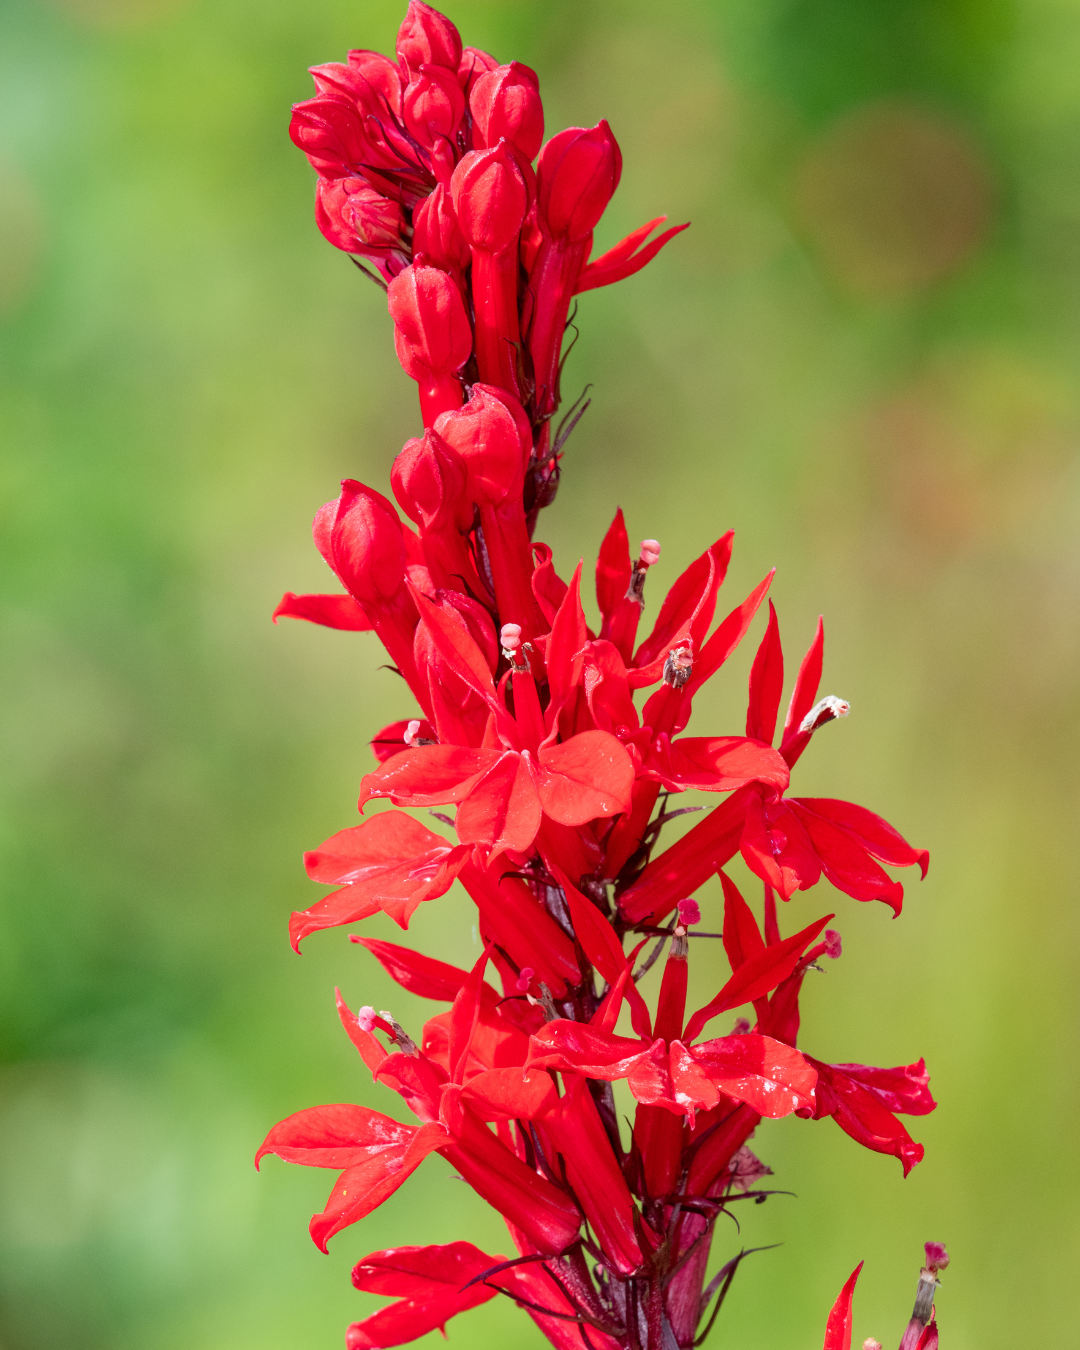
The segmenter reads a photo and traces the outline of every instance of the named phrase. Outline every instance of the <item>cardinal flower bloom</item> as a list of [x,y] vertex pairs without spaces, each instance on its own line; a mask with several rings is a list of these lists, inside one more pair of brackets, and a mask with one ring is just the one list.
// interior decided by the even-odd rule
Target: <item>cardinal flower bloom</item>
[[[738,1200],[767,1200],[770,1170],[748,1147],[764,1120],[833,1118],[852,1139],[911,1168],[923,1154],[898,1117],[933,1110],[924,1061],[890,1069],[817,1059],[797,1045],[804,976],[843,948],[831,914],[802,916],[784,937],[776,906],[825,879],[848,896],[900,908],[903,887],[884,870],[928,861],[882,818],[844,799],[791,795],[791,773],[814,734],[849,710],[842,698],[821,698],[822,625],[800,667],[778,737],[784,665],[773,604],[753,666],[744,727],[690,726],[698,693],[725,669],[767,598],[772,572],[715,622],[734,540],[724,532],[656,595],[668,554],[653,537],[633,549],[621,510],[599,542],[593,622],[582,604],[582,564],[566,580],[535,531],[560,482],[562,448],[587,404],[555,423],[572,297],[633,275],[685,226],[651,237],[659,216],[595,259],[592,235],[620,181],[623,154],[608,122],[546,133],[538,75],[465,45],[448,17],[411,0],[391,58],[361,49],[312,70],[317,95],[294,108],[291,134],[316,170],[316,221],[326,237],[384,285],[396,354],[419,399],[414,433],[387,469],[393,497],[350,478],[315,515],[314,541],[341,589],[283,598],[275,613],[356,634],[366,661],[383,646],[402,702],[396,720],[371,735],[373,760],[359,776],[361,821],[346,820],[304,859],[309,878],[329,890],[289,920],[295,950],[318,932],[387,915],[406,933],[419,905],[438,900],[458,932],[474,932],[478,957],[469,971],[373,936],[351,936],[409,994],[449,1005],[410,1033],[390,1012],[338,999],[339,1020],[380,1090],[398,1094],[397,1111],[346,1102],[299,1109],[271,1129],[258,1152],[338,1174],[309,1231],[319,1249],[393,1197],[435,1152],[505,1220],[512,1257],[486,1253],[465,1240],[371,1252],[352,1272],[356,1288],[395,1300],[348,1329],[349,1350],[404,1344],[497,1295],[514,1300],[558,1350],[686,1350],[707,1336],[747,1250],[728,1256],[709,1279],[713,1245]],[[944,1265],[934,1249],[903,1350],[938,1345],[923,1287]],[[829,1321],[826,1350],[850,1350],[852,1275]],[[738,856],[762,883],[760,920],[724,869]],[[686,1007],[690,960],[718,991],[703,1004]],[[668,823],[707,802],[711,810],[663,851]],[[624,1124],[612,1085],[623,1081],[635,1105]]]

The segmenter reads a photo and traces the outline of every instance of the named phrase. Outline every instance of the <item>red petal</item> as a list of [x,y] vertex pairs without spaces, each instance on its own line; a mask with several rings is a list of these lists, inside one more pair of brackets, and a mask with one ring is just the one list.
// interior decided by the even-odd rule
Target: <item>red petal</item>
[[670,228],[635,253],[631,250],[636,243],[667,217],[661,217],[635,231],[619,244],[589,264],[580,274],[574,293],[579,294],[591,289],[611,284],[632,275],[646,266],[669,241],[689,226],[689,222]]
[[787,901],[796,890],[811,888],[820,878],[822,861],[799,819],[784,801],[764,807],[759,793],[749,796],[746,814],[745,827],[740,843],[742,854],[748,866]]
[[823,1084],[827,1091],[819,1090],[816,1119],[830,1114],[847,1134],[868,1149],[893,1156],[901,1162],[905,1177],[924,1155],[923,1146],[913,1141],[905,1128],[873,1092],[850,1077],[837,1066],[810,1059],[819,1072],[819,1087]]
[[582,650],[588,635],[580,595],[581,563],[574,573],[566,593],[554,617],[545,653],[550,695],[547,720],[549,727],[574,687],[580,682],[582,670]]
[[[585,954],[607,983],[614,986],[628,969],[628,961],[621,944],[611,924],[597,908],[579,892],[559,869],[555,868],[553,874],[563,889],[570,911],[576,938],[580,943]],[[647,1005],[632,979],[624,985],[625,995],[630,1003],[632,1023],[635,1031],[641,1036],[648,1037],[653,1033]]]
[[271,617],[275,623],[282,617],[290,617],[304,620],[334,629],[352,631],[371,631],[373,626],[360,603],[348,594],[319,594],[299,595],[287,591]]
[[724,619],[698,653],[687,689],[690,694],[697,691],[732,654],[745,635],[751,622],[767,592],[775,575],[774,568],[744,601]]
[[323,1211],[312,1218],[309,1231],[315,1244],[326,1253],[329,1237],[369,1214],[388,1198],[407,1178],[431,1151],[448,1143],[447,1131],[440,1125],[431,1123],[420,1127],[406,1148],[396,1147],[374,1154],[363,1162],[344,1171],[338,1179]]
[[788,765],[767,743],[742,737],[682,737],[668,744],[648,761],[650,771],[655,771],[665,786],[677,790],[689,788],[707,791],[732,791],[751,781],[759,781],[781,792],[787,787],[789,779]]
[[469,1078],[462,1092],[462,1099],[470,1103],[479,1116],[486,1121],[521,1119],[534,1119],[547,1115],[557,1107],[559,1099],[552,1080],[548,1074],[539,1070],[524,1078],[520,1066],[490,1069]]
[[692,1015],[684,1033],[684,1040],[691,1042],[710,1019],[722,1012],[752,1001],[768,993],[791,974],[803,952],[824,928],[833,916],[829,915],[815,922],[794,935],[777,944],[770,945],[743,963],[712,1001]]
[[[672,1074],[677,1089],[695,1106],[706,1108],[718,1105],[720,1092],[747,1104],[762,1116],[779,1118],[800,1109],[813,1108],[817,1073],[797,1050],[769,1037],[750,1033],[709,1041],[687,1049],[678,1042],[672,1044]],[[713,1089],[701,1098],[695,1095],[700,1089],[699,1074]]]
[[308,876],[313,880],[327,884],[347,884],[362,880],[380,868],[395,866],[412,858],[442,849],[448,852],[452,846],[443,837],[428,829],[412,817],[400,811],[384,811],[359,825],[337,832],[315,850],[305,853],[304,860]]
[[494,700],[495,693],[491,672],[483,653],[464,625],[440,606],[415,589],[413,595],[421,617],[437,649],[454,671],[478,694],[486,699]]
[[339,989],[335,989],[336,1004],[339,1018],[347,1034],[367,1066],[374,1076],[388,1057],[387,1052],[372,1034],[360,1026],[356,1015],[352,1013],[342,997]]
[[783,684],[783,658],[775,609],[770,599],[768,624],[751,669],[746,727],[747,735],[771,744],[773,740]]
[[624,748],[614,736],[599,730],[582,732],[562,744],[542,746],[538,753],[540,771],[537,776],[537,786],[544,811],[559,823],[572,826],[583,825],[598,817],[608,817],[630,809],[631,795],[635,776],[633,763]]
[[920,1059],[916,1064],[891,1068],[883,1068],[854,1064],[840,1064],[832,1066],[868,1089],[891,1111],[911,1115],[925,1115],[936,1109],[937,1104],[929,1091],[929,1079],[924,1060]]
[[501,758],[500,751],[473,749],[452,745],[439,745],[408,749],[392,757],[362,780],[359,804],[360,810],[372,797],[388,797],[399,805],[428,806],[463,801],[484,773]]
[[621,509],[619,509],[601,544],[596,567],[596,594],[601,616],[606,623],[619,607],[625,598],[630,583],[632,568],[627,531]]
[[765,950],[765,943],[752,912],[733,881],[721,870],[720,875],[725,899],[723,933],[723,943],[734,974],[746,961],[758,955]]
[[638,1059],[650,1049],[649,1043],[603,1032],[588,1024],[558,1019],[549,1023],[530,1039],[529,1068],[550,1068],[577,1072],[589,1077],[612,1081],[627,1076]]
[[403,1124],[376,1111],[359,1105],[338,1104],[310,1108],[293,1114],[273,1127],[256,1155],[256,1167],[263,1156],[272,1152],[286,1161],[305,1165],[336,1168],[349,1167],[380,1151],[408,1147],[418,1127]]
[[902,906],[903,886],[892,880],[872,858],[862,843],[851,833],[812,811],[805,809],[792,798],[792,811],[805,829],[827,878],[839,889],[861,901],[882,900],[898,915]]
[[452,1083],[462,1083],[465,1064],[479,1016],[483,974],[489,957],[486,948],[471,970],[454,1000],[450,1014],[448,1030],[448,1067]]
[[675,1088],[673,1083],[667,1042],[658,1037],[647,1052],[636,1059],[627,1077],[630,1090],[637,1101],[643,1105],[663,1107],[681,1115],[683,1108],[682,1104],[676,1100]]
[[[822,672],[823,648],[823,619],[819,616],[815,636],[800,666],[786,716],[781,741],[782,746],[791,752],[792,742],[798,737],[801,724],[815,703]],[[798,756],[794,755],[788,762],[793,764]]]
[[794,800],[802,807],[813,812],[854,835],[872,855],[891,866],[919,865],[923,877],[927,875],[929,856],[928,851],[915,849],[884,819],[867,809],[849,802],[825,798],[799,798]]
[[459,808],[456,819],[457,832],[463,843],[486,845],[496,853],[508,849],[520,852],[529,851],[541,822],[541,805],[533,779],[521,755],[514,752],[502,753],[483,751],[478,753],[497,756],[490,768],[473,786],[468,796]]
[[845,1284],[829,1315],[824,1341],[823,1350],[851,1350],[852,1318],[852,1300],[856,1283],[864,1262],[860,1262]]
[[583,651],[583,683],[590,712],[598,728],[613,733],[621,726],[637,730],[639,723],[628,681],[626,668],[622,657],[614,644],[606,640],[586,642]]
[[352,940],[367,948],[395,981],[410,992],[425,998],[453,1002],[468,973],[457,967],[421,954],[411,949],[381,940],[356,937]]

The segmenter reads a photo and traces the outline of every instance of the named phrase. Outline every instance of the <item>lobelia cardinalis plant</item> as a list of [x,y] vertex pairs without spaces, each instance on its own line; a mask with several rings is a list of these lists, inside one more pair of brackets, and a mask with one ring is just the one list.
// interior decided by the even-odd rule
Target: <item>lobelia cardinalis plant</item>
[[[591,235],[620,180],[621,153],[608,124],[563,130],[546,142],[537,74],[463,45],[452,22],[414,0],[398,35],[396,61],[367,50],[312,69],[318,95],[294,108],[291,135],[317,171],[316,219],[325,236],[386,289],[398,359],[417,385],[423,429],[394,459],[389,482],[406,523],[386,496],[352,479],[315,515],[314,540],[344,591],[284,597],[275,614],[378,635],[416,706],[372,738],[376,767],[361,780],[360,811],[375,797],[405,808],[456,807],[451,839],[402,810],[384,810],[334,835],[304,859],[311,879],[337,888],[291,919],[291,942],[384,911],[406,931],[413,911],[459,882],[476,907],[482,954],[469,972],[389,941],[353,936],[404,989],[446,1005],[414,1039],[389,1013],[337,1004],[342,1025],[375,1080],[400,1095],[417,1124],[346,1103],[301,1110],[272,1128],[258,1153],[341,1173],[309,1230],[318,1247],[385,1201],[435,1151],[504,1217],[516,1256],[484,1253],[466,1241],[371,1253],[354,1268],[354,1285],[398,1300],[347,1329],[349,1350],[405,1344],[499,1293],[516,1301],[559,1350],[672,1350],[702,1343],[747,1252],[741,1250],[708,1279],[716,1220],[738,1201],[767,1195],[749,1140],[764,1117],[832,1118],[860,1145],[898,1158],[906,1174],[924,1155],[898,1118],[933,1110],[924,1061],[893,1068],[825,1063],[796,1048],[802,979],[818,960],[842,955],[829,913],[782,937],[777,905],[824,878],[852,898],[901,908],[903,889],[881,866],[926,868],[928,858],[875,813],[841,799],[789,796],[791,771],[819,728],[849,711],[838,697],[820,698],[822,623],[799,667],[778,739],[784,663],[774,606],[751,670],[745,735],[686,735],[695,695],[744,639],[773,579],[771,574],[713,627],[733,538],[723,534],[672,585],[647,636],[639,638],[648,572],[660,561],[660,544],[646,539],[634,559],[620,510],[602,539],[596,573],[599,632],[587,626],[579,567],[566,583],[534,527],[558,489],[562,445],[584,408],[576,405],[553,433],[568,312],[574,296],[636,273],[685,225],[651,236],[662,216],[594,259]],[[687,967],[702,916],[692,894],[717,873],[723,886],[723,948],[732,973],[703,1007],[686,1008]],[[678,843],[658,851],[672,796],[692,789],[723,797]],[[933,1252],[903,1349],[938,1345],[930,1305],[943,1247]],[[853,1274],[829,1320],[825,1350],[849,1350]],[[724,868],[739,854],[764,887],[759,919]],[[611,1084],[624,1079],[637,1105],[631,1130],[621,1128]],[[638,984],[667,948],[653,1011]],[[753,1008],[728,1034],[713,1034],[720,1014]]]

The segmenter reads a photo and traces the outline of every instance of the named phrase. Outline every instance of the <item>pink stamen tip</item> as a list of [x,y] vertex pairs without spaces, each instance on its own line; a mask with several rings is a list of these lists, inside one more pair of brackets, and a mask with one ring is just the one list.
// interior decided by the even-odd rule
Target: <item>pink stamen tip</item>
[[421,722],[417,718],[409,722],[406,729],[404,737],[404,741],[406,745],[411,747],[420,730]]
[[927,1242],[925,1246],[926,1266],[932,1271],[944,1270],[949,1264],[949,1254],[943,1244],[934,1242]]
[[515,651],[521,644],[521,626],[513,623],[507,623],[502,626],[500,637],[501,646],[505,650]]
[[841,934],[836,930],[826,928],[824,936],[825,955],[832,959],[839,959],[842,953],[842,949]]
[[661,552],[661,545],[657,540],[651,539],[642,540],[639,553],[640,564],[646,568],[656,564],[659,560]]
[[687,926],[698,924],[701,920],[701,914],[699,906],[693,899],[683,899],[678,904],[677,908],[681,922]]
[[746,1018],[738,1017],[735,1022],[732,1031],[732,1035],[743,1035],[749,1033],[751,1026],[750,1022]]
[[357,1021],[361,1029],[370,1034],[377,1020],[377,1015],[373,1007],[369,1006],[363,1006],[358,1010],[357,1017]]
[[516,990],[520,993],[526,993],[528,990],[535,972],[531,967],[523,967],[516,983]]

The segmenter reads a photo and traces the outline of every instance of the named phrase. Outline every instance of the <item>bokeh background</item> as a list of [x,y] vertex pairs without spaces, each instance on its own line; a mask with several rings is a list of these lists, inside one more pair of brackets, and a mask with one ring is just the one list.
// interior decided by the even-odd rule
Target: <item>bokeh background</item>
[[[924,1239],[945,1240],[955,1256],[939,1301],[948,1350],[1070,1343],[1075,1335],[1078,1258],[1076,774],[1080,577],[1080,3],[1063,0],[463,0],[452,11],[467,41],[539,70],[551,129],[610,118],[627,164],[599,244],[662,212],[694,223],[642,276],[584,297],[566,391],[592,382],[593,404],[569,446],[563,492],[540,526],[566,571],[594,550],[617,503],[632,531],[665,542],[659,587],[727,526],[738,531],[729,605],[771,566],[792,668],[823,610],[828,634],[825,688],[852,700],[853,717],[819,736],[797,772],[802,793],[848,796],[880,811],[934,856],[929,880],[909,885],[903,918],[821,890],[795,900],[789,926],[836,906],[845,955],[806,991],[805,1041],[823,1058],[894,1064],[927,1054],[941,1110],[912,1125],[928,1156],[905,1183],[895,1161],[861,1151],[831,1123],[777,1122],[754,1145],[797,1198],[777,1197],[718,1238],[717,1253],[778,1241],[742,1269],[714,1340],[752,1350],[817,1346],[831,1299],[857,1260],[866,1257],[854,1332],[895,1343],[909,1310]],[[360,45],[390,50],[403,6],[372,0],[7,0],[0,11],[0,278],[2,875],[0,926],[0,1345],[5,1350],[319,1350],[379,1302],[350,1289],[350,1265],[375,1247],[464,1237],[505,1252],[500,1221],[434,1158],[382,1209],[319,1255],[305,1233],[331,1176],[250,1159],[267,1126],[300,1106],[344,1099],[399,1108],[370,1084],[334,1016],[333,985],[414,1025],[433,1010],[395,989],[339,931],[289,951],[286,914],[311,902],[299,855],[350,822],[372,730],[407,712],[371,638],[268,621],[281,591],[325,588],[308,521],[346,474],[383,486],[392,455],[417,427],[413,387],[395,364],[383,299],[314,229],[311,172],[286,137],[289,104],[310,94],[306,67]],[[422,909],[412,931],[424,949],[465,964],[475,952],[467,901],[454,895]],[[541,1345],[525,1315],[500,1302],[450,1325],[458,1346]],[[738,732],[749,654],[742,654],[697,717],[701,728]],[[695,978],[715,988],[719,953],[704,953]]]

